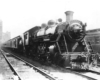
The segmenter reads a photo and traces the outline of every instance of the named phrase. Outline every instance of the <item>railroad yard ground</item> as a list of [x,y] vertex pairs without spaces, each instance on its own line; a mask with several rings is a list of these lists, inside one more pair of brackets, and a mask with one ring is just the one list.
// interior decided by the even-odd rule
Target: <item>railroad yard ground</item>
[[5,60],[2,54],[1,53],[0,51],[0,80],[13,80],[15,76],[13,74],[11,70]]
[[[21,56],[21,58],[23,58],[27,60],[29,62],[42,69],[44,69],[48,70],[48,74],[49,73],[51,72],[53,75],[54,76],[59,76],[60,77],[61,75],[62,78],[66,77],[68,78],[64,79],[55,78],[58,80],[66,80],[66,79],[69,80],[88,80],[90,79],[83,78],[80,76],[79,75],[68,72],[66,72],[62,69],[58,70],[60,69],[55,66],[52,66],[52,67],[48,65],[46,66],[43,65],[38,63],[26,58]],[[0,52],[0,80],[18,80],[17,76],[14,75],[10,69],[4,58]],[[20,77],[25,76],[23,79],[24,80],[34,80],[32,79],[37,80],[50,80],[44,77],[44,76],[40,74],[35,72],[34,70],[33,73],[31,68],[30,70],[27,66],[26,68],[27,65],[25,65],[19,68],[18,66],[19,64],[18,65],[19,61],[15,63],[15,62],[12,61],[12,62],[15,66],[17,70],[20,69],[21,69],[22,72],[26,72]],[[27,74],[27,76],[29,75],[32,77],[26,77]],[[23,64],[23,62],[20,62],[20,64]],[[97,80],[99,80],[100,78],[97,78]]]
[[[34,77],[34,80],[49,80],[37,72],[32,70],[31,68],[25,65],[23,65],[24,63],[19,60],[17,62],[15,62],[14,58],[13,61],[11,61],[11,62],[14,66],[15,69],[16,69],[17,72],[19,72],[22,80],[33,80]],[[9,67],[2,54],[1,54],[1,52],[0,52],[0,80],[19,80],[17,76],[13,74],[12,70],[10,69],[10,67]],[[20,65],[21,65],[21,66]],[[22,65],[23,65],[23,66]]]

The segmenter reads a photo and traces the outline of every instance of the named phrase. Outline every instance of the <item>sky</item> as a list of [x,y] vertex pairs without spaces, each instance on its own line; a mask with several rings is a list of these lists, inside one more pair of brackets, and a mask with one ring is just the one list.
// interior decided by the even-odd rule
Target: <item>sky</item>
[[11,36],[12,38],[16,36],[21,34],[31,28],[37,25],[41,25],[43,23],[47,23],[49,19],[50,21],[51,19],[55,20],[59,18],[62,18],[64,22],[66,19],[64,12],[69,10],[74,12],[74,17],[72,18],[80,20],[84,23],[87,23],[87,30],[99,28],[100,26],[100,1],[98,0],[0,0],[0,20],[2,20],[3,24],[3,32],[9,31],[10,33],[11,31]]

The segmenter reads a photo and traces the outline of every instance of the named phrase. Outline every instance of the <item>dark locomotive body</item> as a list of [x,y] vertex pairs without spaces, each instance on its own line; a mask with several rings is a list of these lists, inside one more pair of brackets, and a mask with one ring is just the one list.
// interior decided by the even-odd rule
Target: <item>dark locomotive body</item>
[[37,59],[43,62],[46,62],[58,65],[64,67],[76,68],[81,69],[88,69],[90,64],[97,65],[93,63],[97,61],[96,59],[96,55],[93,51],[89,51],[87,45],[87,44],[84,37],[85,37],[85,28],[86,24],[83,24],[81,21],[77,20],[71,20],[67,22],[58,23],[60,24],[55,24],[51,27],[47,27],[43,29],[38,26],[35,27],[27,31],[21,36],[19,36],[15,38],[8,41],[4,46],[7,47],[12,48],[18,52],[21,52],[23,56],[30,57],[34,58],[32,59]]

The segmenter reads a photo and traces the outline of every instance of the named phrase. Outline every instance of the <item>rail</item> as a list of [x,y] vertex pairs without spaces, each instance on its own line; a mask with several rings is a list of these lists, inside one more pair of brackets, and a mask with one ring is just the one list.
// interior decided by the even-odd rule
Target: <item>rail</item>
[[7,63],[14,74],[14,75],[18,76],[18,80],[22,80],[18,73],[17,72],[13,67],[12,65],[7,58],[6,55],[5,56],[2,50],[0,50],[1,53],[4,57]]

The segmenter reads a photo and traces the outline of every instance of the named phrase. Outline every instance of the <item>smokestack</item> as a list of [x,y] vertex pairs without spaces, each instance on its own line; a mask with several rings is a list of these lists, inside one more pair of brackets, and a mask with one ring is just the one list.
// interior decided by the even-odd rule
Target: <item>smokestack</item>
[[75,12],[71,11],[67,11],[65,12],[66,18],[66,22],[68,22],[69,23],[72,19],[73,21],[73,13]]

